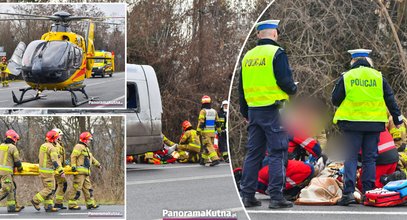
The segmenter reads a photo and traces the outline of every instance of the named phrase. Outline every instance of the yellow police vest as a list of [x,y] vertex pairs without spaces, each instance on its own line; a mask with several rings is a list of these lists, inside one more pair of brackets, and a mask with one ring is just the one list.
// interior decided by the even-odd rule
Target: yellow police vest
[[387,113],[387,109],[383,95],[383,83],[382,74],[378,71],[374,69],[366,67],[358,67],[360,68],[353,69],[347,72],[343,76],[346,96],[336,112],[333,121],[335,125],[338,120],[365,122],[388,122]]
[[288,100],[289,96],[277,85],[273,67],[273,61],[275,54],[279,48],[279,47],[272,45],[260,45],[247,52],[242,61],[242,80],[245,99],[249,107],[259,107],[272,105],[279,100]]

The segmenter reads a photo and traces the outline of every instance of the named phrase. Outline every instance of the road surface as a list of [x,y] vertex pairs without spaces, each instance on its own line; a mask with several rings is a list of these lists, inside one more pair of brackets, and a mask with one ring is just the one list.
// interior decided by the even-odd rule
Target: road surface
[[28,218],[32,218],[45,219],[50,218],[54,219],[61,218],[71,218],[69,219],[78,218],[86,218],[95,219],[96,217],[99,219],[103,218],[107,218],[124,219],[124,205],[101,205],[98,209],[89,211],[85,206],[82,206],[82,210],[75,211],[65,210],[61,210],[55,213],[46,213],[42,208],[40,212],[36,210],[31,206],[27,206],[19,213],[7,213],[6,208],[4,207],[0,207],[0,219]]
[[[83,104],[80,108],[125,108],[125,72],[115,72],[112,78],[108,77],[102,78],[100,77],[85,79],[86,88],[85,89],[90,98],[94,97],[96,102]],[[69,91],[43,91],[41,95],[46,97],[33,101],[17,105],[12,100],[11,91],[14,91],[18,99],[21,93],[19,89],[29,87],[24,81],[11,82],[9,87],[0,87],[0,108],[72,108],[71,95]],[[24,97],[29,98],[35,96],[36,92],[34,91],[28,91]],[[76,92],[79,101],[85,100],[80,92]],[[114,105],[106,105],[106,103],[98,102],[99,101],[113,101]]]
[[197,164],[177,164],[155,165],[138,164],[127,166],[127,219],[163,219],[163,209],[171,211],[182,210],[182,211],[229,210],[237,215],[238,219],[247,219],[235,189],[230,169],[229,164],[222,163],[220,166],[212,167],[204,167]]
[[268,209],[269,200],[267,196],[261,194],[257,194],[256,197],[262,201],[262,207],[248,208],[248,213],[252,220],[268,220],[272,219],[285,220],[299,219],[304,220],[350,220],[354,219],[363,220],[386,220],[407,219],[407,206],[397,207],[388,207],[384,208],[372,207],[368,207],[357,204],[346,207],[340,206],[304,206],[294,205],[294,208],[275,210]]

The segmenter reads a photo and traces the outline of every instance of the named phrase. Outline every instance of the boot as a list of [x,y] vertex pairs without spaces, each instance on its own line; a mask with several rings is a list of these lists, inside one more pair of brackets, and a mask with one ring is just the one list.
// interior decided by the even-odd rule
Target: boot
[[40,211],[41,207],[40,209],[40,204],[35,202],[32,200],[31,201],[31,202],[34,208],[38,211]]
[[7,209],[8,213],[12,213],[19,212],[23,209],[21,207],[17,207],[14,205],[10,205],[12,206],[8,206]]
[[290,208],[293,207],[293,203],[289,201],[288,201],[284,198],[280,200],[270,200],[269,204],[269,208],[272,209],[286,208]]
[[199,164],[203,166],[205,166],[205,162],[203,158],[201,157],[199,161]]
[[96,209],[100,206],[99,205],[93,204],[91,205],[87,205],[87,209]]
[[243,203],[245,207],[251,207],[260,206],[262,205],[261,201],[257,200],[254,196],[252,197],[242,197],[242,203]]
[[76,206],[70,207],[69,206],[69,210],[81,210],[81,207],[77,205]]
[[67,209],[67,207],[63,206],[62,202],[61,204],[56,204],[55,203],[54,208],[63,209]]
[[210,166],[215,166],[220,164],[219,160],[215,160],[211,162]]
[[53,207],[52,205],[48,205],[44,207],[45,211],[48,212],[58,212],[58,209]]
[[343,194],[341,199],[339,200],[337,204],[341,206],[348,206],[350,204],[356,204],[356,201],[354,197],[353,193],[348,193],[350,194]]

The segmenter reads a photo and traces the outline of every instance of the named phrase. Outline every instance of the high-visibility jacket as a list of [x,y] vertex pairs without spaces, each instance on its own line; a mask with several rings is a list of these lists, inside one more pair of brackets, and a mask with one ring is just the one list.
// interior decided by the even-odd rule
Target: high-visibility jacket
[[193,129],[191,129],[184,132],[179,143],[179,145],[187,145],[192,148],[196,149],[196,152],[200,152],[201,145],[200,140],[197,134],[197,131]]
[[14,173],[13,172],[14,164],[20,161],[19,151],[18,150],[16,146],[12,144],[7,144],[3,143],[1,144],[0,145],[0,175],[5,175]]
[[61,165],[58,160],[58,154],[57,149],[52,143],[46,142],[40,146],[39,155],[39,172],[45,174],[54,175],[55,170],[60,171],[63,169]]
[[383,89],[383,81],[382,74],[378,71],[372,68],[361,66],[343,74],[346,97],[340,105],[335,114],[333,121],[336,124],[338,120],[348,121],[369,122],[388,122],[387,113],[387,109],[384,98]]
[[100,166],[100,164],[93,156],[89,149],[86,145],[82,143],[79,143],[75,145],[71,155],[71,165],[72,167],[76,167],[76,170],[80,173],[78,174],[89,175],[90,173],[90,169],[91,165],[94,165],[98,167]]
[[217,112],[212,108],[210,109],[202,109],[200,112],[198,119],[198,126],[197,131],[201,132],[201,133],[213,135],[213,137],[215,136],[215,132],[217,128],[216,123],[219,120]]
[[274,57],[279,48],[278,46],[270,45],[260,45],[247,52],[242,61],[242,82],[245,99],[249,107],[259,107],[271,105],[280,100],[288,100],[289,96],[278,86],[274,73],[273,62]]
[[66,166],[65,159],[66,161],[66,156],[65,147],[63,145],[62,141],[60,142],[56,142],[56,146],[58,155],[58,160],[60,164],[61,164],[63,168],[64,167]]

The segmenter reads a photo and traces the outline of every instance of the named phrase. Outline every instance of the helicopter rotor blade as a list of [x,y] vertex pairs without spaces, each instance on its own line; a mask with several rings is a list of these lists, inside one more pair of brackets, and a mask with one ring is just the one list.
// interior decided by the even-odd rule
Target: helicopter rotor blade
[[0,18],[0,21],[14,21],[29,20],[38,20],[49,21],[49,19],[45,18]]
[[0,15],[5,15],[20,16],[35,17],[39,18],[43,18],[50,19],[49,16],[40,15],[28,14],[13,13],[5,12],[0,12]]

